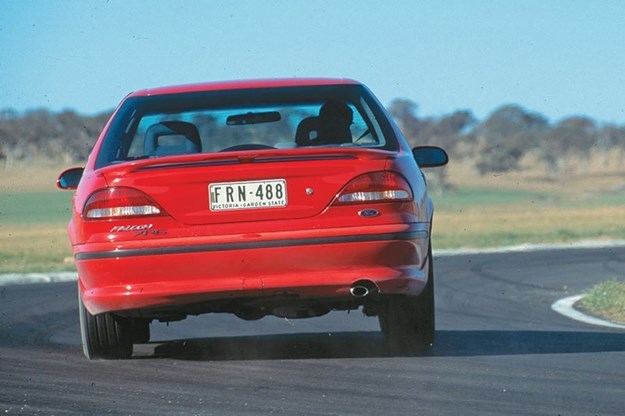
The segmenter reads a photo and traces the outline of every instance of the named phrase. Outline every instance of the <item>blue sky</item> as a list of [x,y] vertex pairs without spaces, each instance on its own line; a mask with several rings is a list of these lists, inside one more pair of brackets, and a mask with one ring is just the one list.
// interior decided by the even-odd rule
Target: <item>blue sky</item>
[[400,97],[415,100],[420,116],[440,115],[459,109],[470,109],[481,119],[503,103],[517,103],[554,121],[566,116],[584,114],[600,120],[625,124],[625,1],[492,0],[466,1],[239,1],[146,1],[60,1],[0,0],[0,108],[11,107],[21,111],[39,107],[55,110],[70,109],[89,114],[111,109],[130,91],[148,87],[230,79],[321,76],[354,78],[367,84],[385,105]]

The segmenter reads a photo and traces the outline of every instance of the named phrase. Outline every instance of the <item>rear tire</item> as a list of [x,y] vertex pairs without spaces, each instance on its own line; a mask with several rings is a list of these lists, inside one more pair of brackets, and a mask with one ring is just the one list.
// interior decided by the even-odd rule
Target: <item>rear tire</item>
[[392,354],[428,353],[433,348],[435,333],[434,286],[432,254],[430,249],[428,256],[429,268],[427,285],[419,296],[402,296],[398,295],[389,297],[387,305],[379,314],[380,327],[386,338]]
[[79,293],[79,314],[82,344],[84,355],[89,359],[103,358],[106,359],[125,359],[131,357],[133,348],[132,323],[131,319],[117,317],[109,313],[95,315],[91,315],[85,307]]

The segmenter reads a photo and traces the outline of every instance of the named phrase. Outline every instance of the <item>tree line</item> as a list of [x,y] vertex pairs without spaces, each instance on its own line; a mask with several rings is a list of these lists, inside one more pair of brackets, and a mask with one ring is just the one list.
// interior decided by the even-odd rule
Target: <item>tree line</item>
[[37,160],[44,158],[56,161],[64,165],[86,161],[89,153],[101,131],[110,117],[111,112],[106,112],[93,116],[87,116],[68,110],[56,113],[41,109],[20,113],[11,109],[5,109],[0,112],[0,163],[4,162],[5,168],[10,169],[15,162]]
[[[502,105],[489,114],[484,120],[478,120],[470,110],[459,110],[441,116],[419,117],[417,103],[408,99],[395,99],[387,108],[412,146],[419,144],[434,144],[445,148],[453,159],[470,160],[479,174],[499,173],[520,169],[523,158],[529,154],[534,155],[554,177],[562,175],[567,163],[582,166],[593,156],[619,154],[625,168],[625,125],[599,122],[587,116],[572,116],[552,123],[544,116],[515,104]],[[82,115],[70,110],[56,112],[40,109],[21,113],[11,109],[0,110],[0,162],[8,169],[16,162],[45,158],[67,165],[84,162],[96,140],[111,114],[109,110],[93,116]]]
[[563,174],[567,160],[582,166],[594,155],[605,155],[617,153],[625,162],[625,125],[617,125],[613,123],[602,123],[586,116],[570,116],[556,122],[551,122],[539,113],[530,111],[516,104],[508,104],[497,107],[485,120],[477,120],[469,110],[460,110],[438,117],[419,118],[417,114],[417,104],[410,100],[396,99],[391,103],[389,110],[412,145],[421,144],[435,144],[444,147],[452,157],[472,160],[476,169],[480,174],[499,173],[520,169],[520,163],[525,156],[532,154],[543,163],[551,175],[556,176]]

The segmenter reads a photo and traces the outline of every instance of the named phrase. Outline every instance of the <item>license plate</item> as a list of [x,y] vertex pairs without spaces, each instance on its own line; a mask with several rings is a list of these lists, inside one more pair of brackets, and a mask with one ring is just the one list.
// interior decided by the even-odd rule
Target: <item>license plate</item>
[[286,180],[282,179],[272,179],[274,180],[217,183],[209,184],[209,202],[211,211],[221,211],[247,209],[257,209],[283,207],[287,206],[287,195]]

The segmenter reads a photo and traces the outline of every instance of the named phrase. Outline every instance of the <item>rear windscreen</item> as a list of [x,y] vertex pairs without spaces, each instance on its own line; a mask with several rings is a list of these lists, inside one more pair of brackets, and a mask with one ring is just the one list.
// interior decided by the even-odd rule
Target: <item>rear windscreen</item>
[[314,147],[359,147],[397,150],[397,143],[383,111],[377,102],[364,87],[357,85],[336,85],[338,86],[292,87],[220,91],[129,98],[122,104],[107,132],[96,162],[96,168],[132,160],[198,153],[226,152],[250,150],[291,149]]

